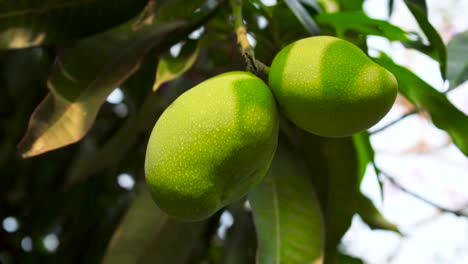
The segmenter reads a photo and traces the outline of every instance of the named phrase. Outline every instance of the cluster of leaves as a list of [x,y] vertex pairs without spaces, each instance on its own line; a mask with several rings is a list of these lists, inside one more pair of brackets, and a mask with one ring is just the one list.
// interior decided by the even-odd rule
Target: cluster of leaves
[[[143,187],[143,164],[146,142],[152,127],[160,114],[178,95],[203,80],[223,72],[246,68],[236,44],[228,1],[204,0],[137,0],[106,1],[102,0],[30,0],[0,2],[0,82],[3,86],[0,102],[0,166],[3,176],[0,192],[0,219],[13,214],[19,221],[20,229],[11,235],[0,230],[0,261],[71,263],[137,263],[300,263],[315,260],[319,263],[361,263],[357,260],[342,254],[338,248],[341,238],[350,225],[353,215],[358,214],[370,227],[398,231],[395,226],[385,220],[371,202],[359,192],[359,186],[368,164],[374,164],[374,154],[367,131],[342,140],[321,138],[303,132],[283,119],[279,153],[268,177],[248,198],[253,208],[247,208],[241,203],[226,208],[234,217],[234,223],[225,236],[217,234],[221,212],[206,221],[188,224],[177,222],[158,210]],[[258,0],[243,2],[244,19],[250,33],[256,40],[255,57],[267,64],[282,47],[303,37],[322,34],[333,35],[349,40],[367,52],[366,36],[373,35],[400,42],[407,47],[421,52],[439,62],[441,75],[453,90],[468,78],[468,31],[457,35],[446,47],[427,17],[425,0],[404,1],[419,25],[421,33],[410,33],[386,21],[370,18],[362,11],[363,0],[285,0],[268,7]],[[383,53],[374,60],[392,72],[398,79],[400,91],[419,111],[427,111],[438,128],[445,130],[463,153],[468,156],[468,117],[452,105],[446,97],[403,66],[397,64]],[[136,177],[137,187],[131,192],[120,189],[114,180],[121,171]],[[40,240],[49,233],[56,234],[61,243],[55,252],[48,252]],[[118,86],[125,94],[124,102],[117,106],[106,103],[106,97]],[[32,252],[25,252],[20,243],[26,235],[33,240]],[[171,55],[168,50],[176,44],[181,48],[178,55]],[[116,109],[123,106],[128,110],[125,116],[116,115]],[[21,157],[34,157],[21,160],[16,151],[16,144]]]

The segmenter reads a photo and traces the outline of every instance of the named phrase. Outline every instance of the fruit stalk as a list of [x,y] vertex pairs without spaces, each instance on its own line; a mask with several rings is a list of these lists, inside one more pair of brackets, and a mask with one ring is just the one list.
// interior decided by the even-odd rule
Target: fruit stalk
[[247,30],[243,22],[242,9],[242,0],[230,0],[230,2],[233,12],[234,25],[234,29],[236,34],[237,42],[240,47],[241,53],[245,60],[247,65],[247,70],[256,74],[262,72],[266,75],[268,75],[269,67],[263,63],[255,59],[254,50],[253,46],[250,43],[247,37]]

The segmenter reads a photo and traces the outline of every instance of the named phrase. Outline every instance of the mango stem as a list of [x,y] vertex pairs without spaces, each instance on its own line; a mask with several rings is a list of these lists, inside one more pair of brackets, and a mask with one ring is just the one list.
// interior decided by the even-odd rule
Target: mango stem
[[262,73],[268,75],[269,71],[269,67],[259,60],[255,59],[254,50],[247,37],[247,29],[243,22],[242,9],[242,0],[229,0],[232,8],[234,23],[234,28],[236,35],[238,45],[239,43],[241,53],[247,65],[247,70],[255,74]]

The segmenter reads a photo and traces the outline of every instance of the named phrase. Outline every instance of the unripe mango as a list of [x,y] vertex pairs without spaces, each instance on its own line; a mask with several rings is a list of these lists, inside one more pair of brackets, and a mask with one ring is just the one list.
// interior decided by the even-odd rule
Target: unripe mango
[[344,137],[368,128],[378,122],[390,109],[396,97],[398,85],[394,76],[384,68],[374,62],[356,46],[344,40],[327,36],[318,36],[299,40],[287,46],[280,51],[273,60],[269,74],[269,84],[277,100],[287,117],[299,127],[313,134],[328,137]]
[[192,88],[180,96],[166,109],[157,122],[151,134],[147,148],[145,164],[146,181],[157,205],[168,214],[181,220],[192,221],[205,219],[224,206],[242,197],[264,177],[269,167],[277,146],[278,124],[278,115],[275,100],[267,85],[255,75],[245,72],[229,72],[209,79]]

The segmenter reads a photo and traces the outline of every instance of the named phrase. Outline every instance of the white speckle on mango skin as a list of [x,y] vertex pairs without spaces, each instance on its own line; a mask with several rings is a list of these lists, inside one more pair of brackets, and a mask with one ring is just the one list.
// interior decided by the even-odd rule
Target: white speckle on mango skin
[[167,108],[155,125],[148,144],[145,163],[146,179],[155,201],[159,207],[167,213],[182,220],[198,220],[208,217],[227,203],[240,198],[254,185],[262,179],[268,168],[276,148],[278,129],[278,115],[274,98],[266,84],[256,76],[245,72],[232,72],[219,75],[203,82],[183,94]]

